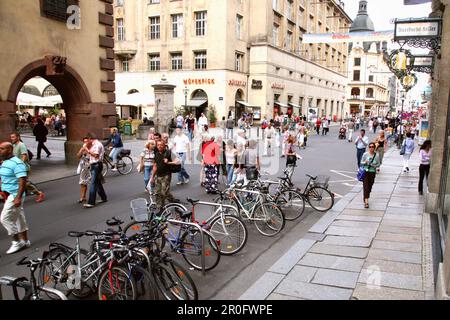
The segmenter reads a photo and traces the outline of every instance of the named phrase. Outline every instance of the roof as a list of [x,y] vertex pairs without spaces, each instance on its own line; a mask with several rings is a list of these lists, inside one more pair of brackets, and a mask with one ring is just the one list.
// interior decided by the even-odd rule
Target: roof
[[359,11],[357,16],[350,27],[350,32],[371,31],[375,31],[374,25],[368,14],[367,7],[367,1],[365,0],[361,0],[359,3]]

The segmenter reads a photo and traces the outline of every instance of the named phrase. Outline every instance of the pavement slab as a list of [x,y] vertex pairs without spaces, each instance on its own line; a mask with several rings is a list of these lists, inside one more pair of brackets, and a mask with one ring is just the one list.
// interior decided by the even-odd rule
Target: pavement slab
[[341,227],[350,227],[364,229],[377,229],[379,225],[379,223],[375,222],[366,222],[350,221],[338,220],[334,222],[333,222],[332,226]]
[[321,243],[317,243],[311,248],[309,252],[321,254],[340,256],[346,257],[359,258],[363,259],[367,257],[369,249],[360,247],[340,246]]
[[366,222],[381,222],[382,218],[380,217],[361,216],[343,215],[342,214],[336,219],[339,220],[355,221]]
[[327,235],[346,236],[364,237],[368,237],[373,238],[377,232],[377,230],[373,228],[371,229],[361,229],[349,227],[339,227],[331,226],[327,229],[326,233]]
[[238,300],[265,300],[283,279],[284,277],[283,275],[269,272],[266,272],[263,276],[254,283]]
[[378,232],[375,238],[375,239],[379,240],[390,241],[405,242],[421,244],[421,236],[419,235],[412,235],[402,234],[392,233],[382,232]]
[[407,221],[418,222],[422,223],[422,215],[407,215],[389,214],[385,214],[383,218],[384,221],[392,220],[399,221]]
[[376,259],[393,261],[410,263],[421,264],[422,262],[422,257],[420,253],[406,252],[396,250],[376,249],[370,249],[368,259]]
[[280,258],[269,270],[270,272],[282,274],[288,274],[297,263],[308,251],[316,242],[315,240],[301,239],[294,246],[289,249],[287,253]]
[[358,216],[362,216],[379,217],[383,217],[385,213],[383,212],[385,211],[377,211],[362,209],[345,209],[341,214],[341,215]]
[[322,243],[328,244],[331,245],[350,246],[355,247],[362,247],[366,248],[370,247],[370,246],[372,242],[372,238],[362,237],[356,237],[336,236],[326,236]]
[[309,229],[309,232],[314,233],[324,233],[327,229],[334,221],[338,215],[339,217],[340,212],[329,212],[323,216],[313,227]]
[[302,266],[296,265],[286,277],[285,279],[289,281],[306,282],[311,282],[311,281],[314,277],[319,269],[317,268]]
[[316,274],[312,282],[312,283],[317,284],[327,285],[337,287],[353,289],[356,287],[359,276],[359,272],[350,272],[344,271],[323,269],[319,269]]
[[407,275],[403,274],[396,273],[382,272],[382,271],[375,273],[371,270],[367,269],[363,269],[359,278],[357,282],[365,284],[369,282],[371,284],[400,289],[413,290],[419,291],[424,289],[423,288],[422,276]]
[[284,281],[276,288],[275,293],[306,299],[313,300],[349,300],[352,294],[353,290],[349,289],[335,288],[335,287],[320,285],[308,283],[291,281]]
[[358,284],[353,294],[353,298],[360,300],[424,300],[425,296],[424,292],[418,291],[397,289],[384,287],[369,287],[363,284]]
[[372,248],[381,249],[395,250],[399,251],[412,252],[421,253],[422,251],[422,247],[420,243],[407,243],[391,241],[387,241],[377,240],[375,239],[372,244]]
[[420,229],[422,225],[422,222],[420,221],[412,221],[398,220],[388,219],[382,221],[381,226],[382,227],[386,226],[387,227],[401,227],[414,228],[418,228]]
[[351,258],[334,256],[319,254],[311,253],[307,253],[298,263],[298,265],[309,266],[313,267],[322,268],[355,272],[360,272],[364,263],[364,259]]
[[379,230],[381,232],[393,233],[402,234],[417,235],[421,235],[421,228],[405,227],[401,227],[385,225],[381,224],[383,225],[380,225]]
[[292,296],[284,295],[276,293],[273,293],[269,295],[266,300],[272,300],[270,301],[279,300],[285,301],[288,300],[307,300],[305,299],[304,299]]
[[370,269],[372,270],[377,268],[378,270],[383,272],[398,273],[409,275],[422,276],[422,269],[421,265],[408,263],[399,262],[383,260],[369,259],[371,260],[366,260],[365,265],[364,263],[363,269]]

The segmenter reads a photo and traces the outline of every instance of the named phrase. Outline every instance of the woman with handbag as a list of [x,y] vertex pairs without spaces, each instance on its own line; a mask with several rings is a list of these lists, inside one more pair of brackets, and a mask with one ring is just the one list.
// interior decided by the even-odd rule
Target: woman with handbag
[[400,154],[403,155],[403,172],[405,172],[405,173],[410,171],[409,166],[409,161],[413,152],[414,152],[415,146],[414,140],[412,139],[411,135],[412,134],[408,132],[406,135],[406,139],[403,142]]
[[138,169],[138,172],[144,173],[144,178],[145,192],[149,192],[151,193],[154,188],[154,184],[149,184],[152,177],[153,166],[155,161],[155,151],[156,143],[154,140],[150,140],[146,143],[145,147],[140,156],[140,161]]
[[380,161],[379,154],[374,151],[376,147],[375,143],[369,143],[369,151],[364,154],[361,161],[361,165],[364,170],[363,184],[365,208],[368,209],[369,207],[369,200],[371,191],[374,184],[377,171],[377,169],[380,165]]
[[215,141],[214,137],[210,137],[209,141],[206,141],[203,145],[202,149],[202,153],[203,159],[202,164],[204,168],[205,176],[205,183],[204,183],[207,194],[217,194],[218,190],[218,166],[220,163],[219,159],[220,151],[220,147]]

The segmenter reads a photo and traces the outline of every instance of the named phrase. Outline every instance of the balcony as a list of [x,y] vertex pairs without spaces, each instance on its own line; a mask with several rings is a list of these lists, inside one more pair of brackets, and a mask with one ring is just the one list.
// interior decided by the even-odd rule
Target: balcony
[[119,41],[115,40],[115,46],[114,51],[116,55],[130,58],[135,55],[136,55],[137,51],[137,42],[135,41]]

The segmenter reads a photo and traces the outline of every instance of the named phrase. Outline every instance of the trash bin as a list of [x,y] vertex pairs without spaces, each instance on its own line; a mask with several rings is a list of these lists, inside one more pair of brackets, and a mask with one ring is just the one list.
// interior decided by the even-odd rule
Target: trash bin
[[132,135],[132,127],[131,123],[125,123],[124,126],[124,134],[130,136]]

